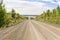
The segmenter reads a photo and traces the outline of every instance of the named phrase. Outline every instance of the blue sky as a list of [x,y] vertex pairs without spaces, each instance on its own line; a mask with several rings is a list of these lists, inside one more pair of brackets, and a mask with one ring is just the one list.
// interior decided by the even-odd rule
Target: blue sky
[[59,4],[60,6],[60,0],[4,0],[5,7],[6,7],[8,12],[11,11],[12,8],[16,10],[16,12],[20,13],[22,15],[38,15],[42,13],[44,11],[48,10],[48,9],[52,10],[58,6]]

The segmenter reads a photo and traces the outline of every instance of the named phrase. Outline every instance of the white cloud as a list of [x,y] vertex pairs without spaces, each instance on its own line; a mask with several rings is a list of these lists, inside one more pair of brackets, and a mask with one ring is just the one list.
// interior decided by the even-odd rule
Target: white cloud
[[4,3],[7,9],[7,11],[9,11],[13,8],[18,12],[21,14],[26,15],[24,14],[30,15],[28,14],[33,15],[37,15],[48,9],[53,9],[53,8],[46,6],[45,5],[47,4],[40,2],[32,2],[26,1],[22,0],[24,1],[20,0],[5,0]]
[[41,0],[44,1],[53,3],[57,3],[53,1],[55,0]]
[[52,0],[42,0],[45,1],[54,1]]
[[56,2],[53,0],[41,0],[44,1],[48,2],[58,5],[60,5],[60,0],[56,0]]
[[60,0],[55,0],[57,1],[56,4],[59,5],[60,5]]

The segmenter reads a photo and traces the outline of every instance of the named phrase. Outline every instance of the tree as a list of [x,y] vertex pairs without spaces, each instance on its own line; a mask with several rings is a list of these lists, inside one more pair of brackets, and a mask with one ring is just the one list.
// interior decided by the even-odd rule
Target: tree
[[48,21],[51,13],[50,10],[47,10],[46,13],[47,19]]
[[[58,5],[58,7],[52,10],[53,11],[48,10],[45,12],[44,12],[40,15],[35,18],[36,19],[41,20],[45,20],[45,22],[50,22],[60,24],[60,7]],[[46,21],[45,19],[46,17]]]
[[6,17],[5,19],[6,15],[6,11],[4,7],[3,8],[2,4],[0,4],[0,27],[4,26],[2,25],[5,24],[6,20]]
[[60,7],[59,6],[56,8],[58,12],[58,15],[60,15]]
[[11,12],[12,14],[12,19],[15,19],[16,15],[15,10],[13,8]]

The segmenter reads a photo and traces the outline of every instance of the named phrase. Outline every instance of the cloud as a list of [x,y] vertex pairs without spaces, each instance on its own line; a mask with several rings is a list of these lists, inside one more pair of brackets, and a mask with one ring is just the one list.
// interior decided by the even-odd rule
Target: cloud
[[43,1],[52,3],[58,5],[60,5],[60,0],[54,0],[56,1],[52,0],[41,0]]
[[22,15],[36,15],[40,14],[44,11],[48,9],[54,9],[51,7],[46,6],[46,4],[42,2],[34,2],[26,1],[22,0],[24,1],[20,0],[4,0],[5,7],[6,7],[8,12],[12,10],[10,9],[14,8],[16,11],[17,12],[21,14]]
[[42,0],[45,1],[54,1],[52,0]]
[[57,1],[56,4],[59,5],[60,5],[60,0],[55,0]]
[[43,1],[53,3],[57,3],[53,0],[41,0]]

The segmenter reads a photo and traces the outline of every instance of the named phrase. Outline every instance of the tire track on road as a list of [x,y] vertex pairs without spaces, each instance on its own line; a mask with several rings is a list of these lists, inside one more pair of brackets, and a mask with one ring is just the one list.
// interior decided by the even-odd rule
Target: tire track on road
[[[46,27],[34,21],[32,21],[33,25],[35,25],[36,28],[38,28],[39,32],[43,34],[47,39],[48,40],[60,40],[60,36],[55,33],[54,32],[50,30]],[[48,36],[49,36],[49,37],[48,38]]]

